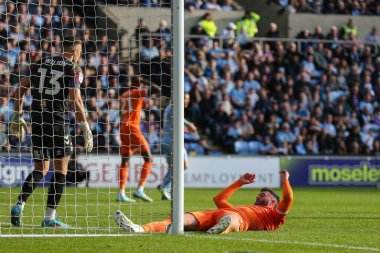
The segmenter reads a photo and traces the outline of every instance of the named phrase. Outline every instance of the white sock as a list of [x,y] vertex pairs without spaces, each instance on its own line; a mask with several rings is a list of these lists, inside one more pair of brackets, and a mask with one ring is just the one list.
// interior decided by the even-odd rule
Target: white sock
[[45,220],[54,220],[56,215],[56,209],[51,208],[47,207],[45,211],[44,221]]
[[125,195],[125,190],[119,190],[119,194],[121,195]]
[[139,185],[137,189],[137,191],[142,192],[144,191],[144,186]]
[[25,205],[25,202],[18,201],[16,204],[17,205],[22,209],[20,210],[23,210]]

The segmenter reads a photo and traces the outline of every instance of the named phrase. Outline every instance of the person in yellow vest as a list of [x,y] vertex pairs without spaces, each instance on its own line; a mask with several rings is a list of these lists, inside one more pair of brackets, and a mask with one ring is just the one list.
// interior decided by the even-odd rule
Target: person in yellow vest
[[199,23],[200,25],[206,33],[206,34],[212,38],[215,37],[216,33],[217,33],[217,29],[218,29],[212,16],[210,13],[206,13],[203,17],[202,19]]
[[252,12],[246,11],[244,17],[240,20],[236,22],[237,30],[236,29],[236,34],[238,35],[241,33],[242,29],[242,27],[246,27],[246,32],[250,38],[253,38],[258,32],[257,22],[261,19],[260,15],[254,12]]
[[351,33],[356,37],[358,34],[358,28],[356,27],[352,18],[350,18],[347,23],[348,24],[343,25],[341,29],[341,35],[343,39],[347,40],[349,36],[350,32]]

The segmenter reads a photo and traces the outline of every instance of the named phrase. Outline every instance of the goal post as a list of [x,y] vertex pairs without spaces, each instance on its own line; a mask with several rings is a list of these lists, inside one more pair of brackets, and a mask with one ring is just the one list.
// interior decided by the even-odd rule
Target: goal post
[[173,214],[173,227],[172,234],[182,234],[184,231],[183,227],[184,223],[184,156],[183,152],[184,142],[184,1],[180,0],[174,0],[172,3],[172,14],[173,20],[172,24],[173,30],[172,34],[173,38],[173,81],[172,85],[173,93],[172,92],[173,100],[173,135],[172,139],[173,143]]
[[[0,140],[8,139],[0,145],[0,237],[25,237],[122,236],[130,234],[115,225],[113,213],[119,210],[138,225],[166,219],[170,215],[172,222],[172,234],[183,234],[184,194],[184,0],[172,0],[170,8],[167,0],[165,6],[133,4],[127,1],[81,0],[54,0],[50,1],[5,1],[0,4],[0,14],[9,17],[0,26],[7,28],[7,37],[0,40],[0,71],[11,79],[9,84],[7,78],[0,79],[0,102],[3,107],[0,111]],[[69,113],[71,135],[73,139],[74,156],[70,160],[73,169],[70,176],[71,182],[66,178],[64,191],[57,210],[57,218],[71,226],[65,229],[41,227],[46,206],[53,169],[52,164],[47,175],[25,202],[21,225],[16,227],[11,224],[11,210],[16,204],[24,182],[34,168],[30,125],[32,96],[28,93],[24,103],[24,118],[28,125],[28,130],[21,143],[13,136],[9,135],[9,126],[12,120],[13,109],[11,105],[13,90],[17,88],[22,77],[28,77],[28,66],[38,60],[62,54],[62,41],[66,35],[70,36],[74,35],[83,42],[82,56],[78,63],[83,72],[82,94],[87,119],[94,137],[94,150],[88,154],[81,146],[84,142],[80,127],[75,123],[73,111]],[[147,89],[143,102],[144,106],[151,103],[151,109],[143,109],[141,127],[143,133],[149,144],[157,148],[153,153],[153,164],[145,186],[145,193],[154,200],[151,204],[138,199],[132,203],[120,202],[119,193],[121,158],[120,116],[118,112],[127,104],[120,101],[121,90],[129,89],[126,84],[131,76],[138,76],[142,78],[141,82],[159,84],[167,87],[164,98],[160,99],[157,94],[150,96],[151,89]],[[159,33],[155,32],[160,20],[167,21],[170,32],[166,39],[167,58],[160,58],[162,53],[154,59],[142,60],[142,48],[152,37],[158,49],[162,46]],[[129,168],[129,177],[124,192],[131,199],[139,187],[140,176],[145,160],[137,155],[131,158]],[[167,133],[171,138],[171,159],[165,159],[166,154],[160,147],[160,135],[163,125],[163,113],[168,100],[172,106],[171,132]],[[156,188],[162,181],[168,167],[172,165],[172,201],[163,201],[161,194]],[[149,27],[148,36],[142,31],[138,40],[136,36],[136,27],[141,17]],[[156,138],[150,137],[155,127]],[[86,178],[87,180],[79,182],[79,178]],[[150,138],[157,141],[150,144]],[[1,58],[5,54],[9,58]],[[164,73],[164,65],[168,70]],[[151,1],[157,3],[164,1]],[[173,161],[167,164],[167,160]]]

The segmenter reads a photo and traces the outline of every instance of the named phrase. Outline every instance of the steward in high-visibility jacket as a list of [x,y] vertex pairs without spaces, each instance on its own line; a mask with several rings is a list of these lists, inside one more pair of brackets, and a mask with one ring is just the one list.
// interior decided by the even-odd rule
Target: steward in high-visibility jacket
[[258,33],[258,30],[257,23],[260,19],[261,18],[260,15],[254,12],[250,12],[246,11],[245,16],[240,20],[236,22],[237,29],[236,32],[237,35],[241,34],[242,28],[242,27],[246,27],[246,32],[249,37],[252,38]]
[[218,29],[210,13],[206,13],[203,18],[199,23],[200,25],[206,33],[206,34],[212,38],[213,36],[214,38],[217,32],[217,28]]
[[343,38],[344,39],[348,39],[348,35],[352,32],[355,37],[357,36],[358,32],[358,28],[355,26],[352,18],[350,18],[347,23],[348,24],[343,25],[341,29],[341,34]]

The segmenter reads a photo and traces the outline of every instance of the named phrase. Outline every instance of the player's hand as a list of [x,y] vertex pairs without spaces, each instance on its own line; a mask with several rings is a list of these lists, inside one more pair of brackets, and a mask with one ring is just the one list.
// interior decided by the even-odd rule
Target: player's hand
[[91,152],[93,148],[93,138],[92,133],[89,126],[87,122],[81,122],[80,125],[85,142],[85,149],[87,152]]
[[27,125],[24,119],[23,118],[23,111],[17,112],[15,111],[14,113],[13,120],[10,125],[9,130],[10,130],[10,134],[15,136],[21,141],[22,136],[27,132]]
[[255,174],[251,173],[246,173],[239,178],[240,182],[244,184],[248,184],[253,183],[255,178]]
[[282,170],[278,173],[280,173],[281,180],[288,180],[289,178],[289,172],[286,170]]

